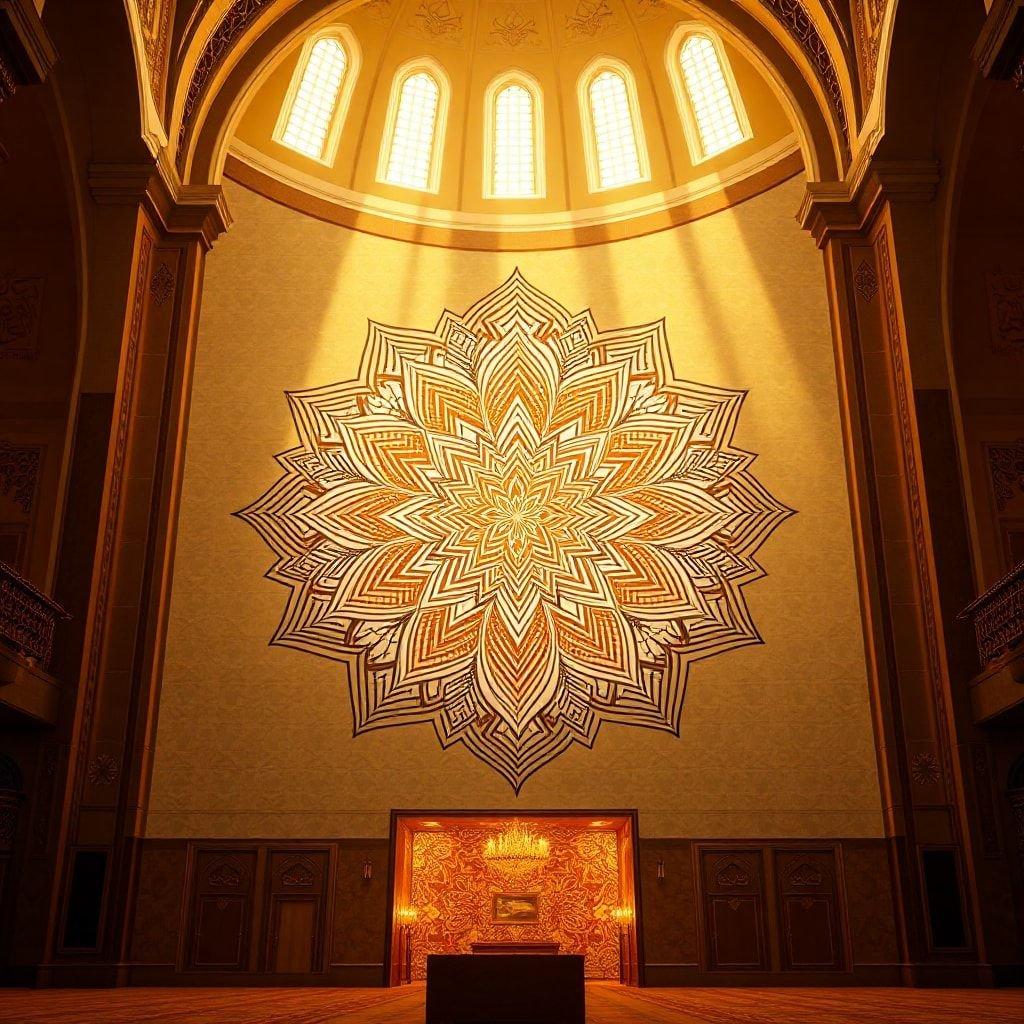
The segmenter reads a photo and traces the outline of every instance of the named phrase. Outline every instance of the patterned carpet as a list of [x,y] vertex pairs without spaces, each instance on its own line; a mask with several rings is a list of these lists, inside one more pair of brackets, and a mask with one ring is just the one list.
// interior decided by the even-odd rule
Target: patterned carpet
[[[632,1024],[641,1020],[653,1024],[1020,1024],[1024,1017],[1024,990],[790,989],[627,989],[608,983],[588,984],[588,1024]],[[226,989],[0,990],[0,1023],[9,1024],[215,1024],[418,1024],[423,1021],[423,987],[417,985],[399,989]]]

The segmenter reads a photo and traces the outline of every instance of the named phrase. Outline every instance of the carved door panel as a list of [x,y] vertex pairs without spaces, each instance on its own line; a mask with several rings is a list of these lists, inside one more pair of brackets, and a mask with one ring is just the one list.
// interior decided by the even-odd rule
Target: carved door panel
[[329,855],[327,850],[275,850],[270,852],[266,925],[264,944],[266,969],[278,973],[306,973],[322,971]]
[[755,849],[705,849],[700,850],[704,935],[704,961],[708,971],[767,971],[769,967],[762,860],[760,851]]
[[255,850],[220,850],[207,849],[198,851],[194,864],[192,912],[190,916],[190,934],[188,966],[194,969],[228,971],[242,971],[248,967],[248,951],[257,856]]
[[774,851],[776,881],[778,892],[779,932],[782,969],[786,971],[835,971],[844,969],[844,947],[841,917],[837,894],[835,853],[831,850],[787,850]]

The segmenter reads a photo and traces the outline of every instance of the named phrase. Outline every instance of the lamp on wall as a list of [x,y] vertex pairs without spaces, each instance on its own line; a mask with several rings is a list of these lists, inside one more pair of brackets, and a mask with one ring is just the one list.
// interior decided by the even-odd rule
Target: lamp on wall
[[371,881],[373,874],[373,862],[367,857],[364,861],[362,871],[362,876],[364,881]]
[[411,930],[418,917],[418,910],[414,907],[409,906],[398,908],[394,914],[399,925],[400,961],[404,969],[398,983],[412,983],[412,943]]
[[632,907],[623,905],[614,908],[611,915],[618,925],[619,935],[619,979],[621,984],[634,984],[633,940],[632,931],[634,912]]
[[656,876],[658,881],[664,881],[665,877],[665,863],[663,859],[658,859],[656,866]]

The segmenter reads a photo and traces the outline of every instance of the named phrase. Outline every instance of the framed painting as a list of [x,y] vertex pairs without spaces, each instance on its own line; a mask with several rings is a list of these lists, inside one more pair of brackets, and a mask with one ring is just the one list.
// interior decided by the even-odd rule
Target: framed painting
[[536,923],[539,919],[539,893],[525,894],[494,893],[492,901],[492,924],[527,924]]

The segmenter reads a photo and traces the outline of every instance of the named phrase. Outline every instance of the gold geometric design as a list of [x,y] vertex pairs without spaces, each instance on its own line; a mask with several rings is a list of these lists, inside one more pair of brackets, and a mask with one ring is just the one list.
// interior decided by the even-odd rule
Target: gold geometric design
[[759,640],[741,588],[764,574],[753,554],[791,510],[774,500],[748,470],[755,456],[731,445],[744,393],[674,379],[663,321],[601,332],[588,309],[574,316],[516,273],[460,316],[446,311],[432,332],[371,323],[359,380],[288,394],[300,444],[277,458],[285,473],[269,491],[238,514],[260,533],[277,558],[267,577],[288,587],[291,595],[273,643],[348,662],[355,731],[430,722],[444,748],[460,741],[519,790],[529,775],[577,742],[591,748],[603,721],[677,732],[688,663]]

